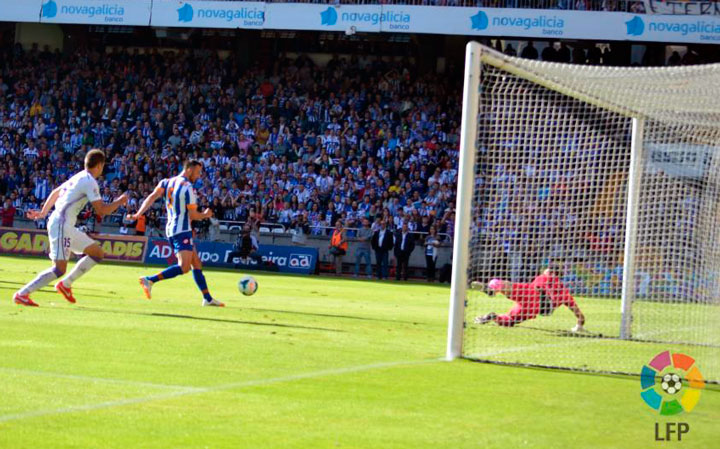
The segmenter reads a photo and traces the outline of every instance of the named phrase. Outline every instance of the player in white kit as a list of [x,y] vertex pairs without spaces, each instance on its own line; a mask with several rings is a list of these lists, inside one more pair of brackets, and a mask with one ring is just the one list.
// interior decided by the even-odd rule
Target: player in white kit
[[139,210],[134,214],[128,216],[129,220],[134,221],[144,214],[155,201],[163,197],[167,214],[166,235],[178,259],[178,264],[170,266],[161,272],[151,276],[141,277],[139,281],[147,299],[151,299],[151,291],[153,284],[185,274],[192,268],[192,274],[197,286],[203,297],[203,306],[225,307],[223,303],[213,298],[209,291],[202,269],[202,265],[193,241],[192,221],[205,219],[212,217],[212,212],[209,208],[201,212],[197,210],[197,202],[193,184],[201,177],[203,168],[202,163],[192,159],[185,161],[183,170],[180,175],[162,180],[155,189],[143,202]]
[[101,216],[111,214],[127,201],[126,195],[122,195],[111,203],[103,203],[96,179],[102,174],[105,163],[105,155],[101,150],[93,149],[86,154],[84,163],[85,169],[72,177],[52,192],[40,211],[34,210],[28,212],[27,216],[31,219],[44,219],[53,207],[55,207],[47,226],[50,248],[49,256],[53,264],[52,267],[42,272],[32,281],[16,292],[13,298],[15,303],[27,306],[38,306],[29,295],[66,273],[70,253],[84,254],[70,273],[54,286],[71,304],[76,302],[71,289],[71,284],[103,259],[105,253],[97,242],[75,227],[77,216],[89,201],[96,213]]

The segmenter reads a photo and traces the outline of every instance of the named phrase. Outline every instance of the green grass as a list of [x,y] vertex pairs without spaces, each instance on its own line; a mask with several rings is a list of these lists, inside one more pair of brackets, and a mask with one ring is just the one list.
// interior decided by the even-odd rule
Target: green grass
[[[260,288],[255,297],[241,297],[236,290],[237,273],[207,270],[206,276],[214,294],[229,305],[224,309],[201,308],[197,290],[189,276],[156,285],[152,302],[142,299],[135,278],[155,268],[100,265],[74,285],[79,304],[72,306],[48,289],[33,295],[41,308],[21,308],[10,303],[11,293],[48,264],[44,260],[0,257],[0,448],[412,448],[632,448],[657,447],[653,430],[658,417],[640,401],[638,378],[594,375],[458,361],[450,363],[437,360],[444,353],[448,291],[446,287],[257,274]],[[713,448],[720,436],[720,392],[709,389],[693,412],[671,420],[691,423],[691,433],[683,438],[683,447]],[[494,336],[499,345],[513,336],[519,327]],[[546,332],[535,331],[541,341],[561,338]]]

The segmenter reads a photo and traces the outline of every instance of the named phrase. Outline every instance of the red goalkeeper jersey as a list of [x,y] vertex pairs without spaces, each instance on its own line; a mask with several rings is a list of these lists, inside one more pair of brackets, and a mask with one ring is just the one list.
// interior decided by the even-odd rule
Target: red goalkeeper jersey
[[525,319],[530,319],[535,317],[540,311],[540,297],[539,292],[536,291],[532,284],[524,283],[512,283],[512,292],[506,297],[518,304],[519,308],[518,311],[522,311],[523,317]]
[[576,304],[573,297],[569,291],[558,277],[552,274],[542,274],[537,276],[530,285],[533,287],[540,287],[546,292],[552,302],[553,308],[557,308],[564,305],[570,307]]

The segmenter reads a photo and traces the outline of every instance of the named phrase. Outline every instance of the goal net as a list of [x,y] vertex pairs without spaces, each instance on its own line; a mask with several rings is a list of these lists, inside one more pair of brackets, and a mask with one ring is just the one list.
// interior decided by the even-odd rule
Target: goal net
[[[720,64],[671,68],[635,68],[574,65],[527,60],[504,55],[473,42],[468,47],[463,118],[448,355],[494,362],[637,374],[660,352],[681,353],[693,358],[706,380],[720,381]],[[579,319],[562,287],[567,289],[585,320],[585,332],[572,332]]]

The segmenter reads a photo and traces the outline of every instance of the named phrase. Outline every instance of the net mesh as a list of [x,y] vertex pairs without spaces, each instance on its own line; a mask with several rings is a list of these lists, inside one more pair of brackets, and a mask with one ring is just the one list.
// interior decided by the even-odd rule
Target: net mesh
[[[637,373],[656,354],[668,350],[693,356],[706,379],[720,381],[720,305],[718,285],[720,270],[720,153],[720,65],[663,69],[577,66],[511,58],[485,48],[481,57],[477,147],[468,274],[474,288],[468,290],[463,343],[464,357],[493,361],[608,372]],[[633,232],[635,236],[635,299],[632,305],[631,339],[620,339],[621,301],[633,116],[644,119],[643,151],[640,162],[638,217]],[[585,317],[587,333],[570,332],[577,320],[558,288],[536,280],[548,264],[571,294]],[[512,282],[512,291],[490,296],[486,283],[495,278]],[[486,316],[487,324],[478,324],[473,321]],[[558,307],[546,311],[547,303]]]

